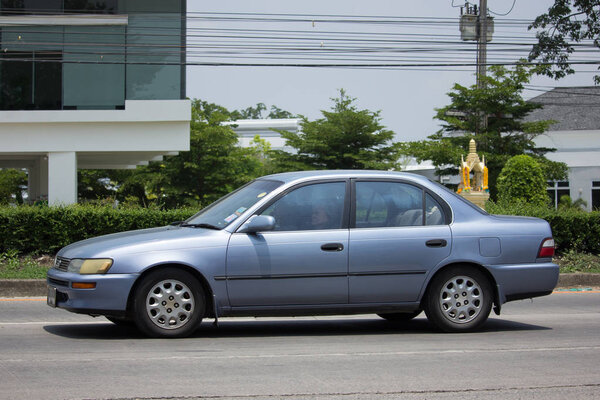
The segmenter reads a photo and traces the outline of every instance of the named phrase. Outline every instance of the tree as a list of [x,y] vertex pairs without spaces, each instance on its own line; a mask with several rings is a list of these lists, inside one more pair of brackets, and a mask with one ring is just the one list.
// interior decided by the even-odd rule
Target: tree
[[[192,117],[190,133],[190,151],[167,157],[162,162],[152,162],[147,166],[138,167],[134,170],[79,170],[78,190],[80,199],[95,200],[117,199],[122,203],[144,206],[157,205],[163,207],[194,206],[205,205],[256,177],[273,172],[273,166],[270,159],[270,145],[260,138],[255,138],[249,148],[239,147],[238,137],[230,126],[222,126],[221,122],[244,118],[262,118],[267,108],[262,102],[253,107],[249,107],[241,111],[230,111],[219,105],[196,99],[192,101]],[[288,118],[293,114],[272,105],[267,118]]]
[[[520,64],[510,70],[500,66],[489,67],[490,74],[484,78],[486,87],[477,89],[476,85],[468,87],[456,84],[448,95],[452,102],[448,105],[436,110],[436,118],[442,122],[442,128],[436,133],[430,136],[428,140],[403,144],[402,153],[414,156],[418,161],[431,160],[438,169],[438,175],[456,175],[462,155],[466,155],[470,139],[475,139],[479,155],[484,155],[489,171],[490,194],[495,198],[497,177],[505,163],[513,156],[526,153],[532,155],[542,164],[548,180],[563,179],[566,175],[566,164],[549,161],[542,155],[555,149],[536,147],[533,139],[545,131],[553,121],[538,121],[524,122],[525,117],[534,110],[540,108],[538,104],[527,102],[522,98],[523,85],[528,83],[535,69]],[[488,115],[487,128],[475,136],[474,132],[481,126],[481,115]]]
[[497,184],[499,193],[498,198],[499,204],[504,205],[519,203],[528,204],[536,206],[543,206],[548,204],[549,200],[546,190],[546,181],[542,169],[535,159],[525,154],[515,156],[509,159],[499,175]]
[[271,106],[269,113],[265,117],[264,113],[266,112],[267,108],[265,104],[261,102],[254,107],[248,107],[242,110],[238,110],[232,111],[229,115],[232,120],[245,119],[269,119],[292,118],[296,117],[293,114],[274,105]]
[[192,105],[192,115],[190,139],[190,150],[168,158],[161,162],[152,163],[144,169],[147,193],[160,204],[169,207],[189,205],[206,205],[254,178],[260,173],[260,162],[253,149],[246,149],[238,146],[238,135],[229,127],[220,124],[229,119],[229,112],[223,107],[200,100],[193,100]]
[[323,118],[311,122],[305,117],[301,117],[301,130],[297,133],[285,131],[278,131],[286,141],[286,145],[290,146],[297,151],[293,154],[282,151],[273,151],[273,160],[280,170],[313,169],[390,169],[396,167],[397,153],[397,145],[392,142],[395,133],[386,129],[380,122],[379,111],[359,110],[353,104],[356,99],[349,97],[342,88],[338,98],[331,98],[334,104],[330,111],[321,111]]
[[[600,3],[596,0],[554,0],[554,4],[549,8],[547,12],[537,17],[528,29],[538,29],[536,36],[538,41],[533,47],[529,56],[529,61],[538,60],[547,65],[542,71],[545,75],[558,79],[575,72],[569,61],[570,55],[575,51],[575,47],[593,47],[600,50]],[[594,79],[596,84],[600,84],[600,75],[596,75]],[[588,46],[587,41],[593,41]]]
[[23,192],[27,186],[27,175],[23,170],[10,168],[6,169],[0,169],[0,204],[8,204],[14,200],[17,204],[23,204]]

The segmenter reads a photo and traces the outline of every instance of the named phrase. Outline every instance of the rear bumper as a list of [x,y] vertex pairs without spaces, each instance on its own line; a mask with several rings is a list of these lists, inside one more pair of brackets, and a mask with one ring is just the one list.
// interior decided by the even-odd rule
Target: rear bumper
[[[49,269],[47,277],[47,282],[49,286],[56,288],[57,292],[56,301],[56,307],[79,313],[106,315],[117,315],[125,313],[127,307],[127,303],[130,291],[139,274],[133,274],[82,275],[64,272],[54,269]],[[76,289],[72,288],[72,282],[96,283],[95,289]]]
[[498,265],[486,266],[496,281],[498,292],[498,301],[502,304],[509,301],[537,297],[550,294],[557,285],[559,276],[559,266],[550,262],[545,263],[541,263],[510,265]]

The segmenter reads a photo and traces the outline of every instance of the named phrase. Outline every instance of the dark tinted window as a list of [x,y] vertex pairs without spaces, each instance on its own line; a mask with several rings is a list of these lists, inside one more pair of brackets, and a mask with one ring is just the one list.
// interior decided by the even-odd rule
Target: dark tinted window
[[0,75],[0,110],[53,109],[60,109],[62,105],[62,66],[60,62],[61,52],[13,52],[9,51],[0,53],[2,64]]
[[444,214],[443,209],[439,203],[430,195],[426,193],[425,215],[426,225],[441,225],[445,224],[445,218]]
[[64,0],[64,11],[65,13],[110,14],[116,14],[118,10],[118,0]]
[[422,190],[414,186],[408,184],[393,182],[359,182],[356,183],[356,228],[416,226],[423,225],[423,194]]
[[342,226],[345,194],[346,186],[345,182],[332,182],[303,186],[290,192],[268,207],[262,214],[273,216],[276,222],[275,231],[288,231],[334,229],[340,229]]
[[41,14],[57,14],[62,13],[62,0],[3,0],[0,2],[1,8],[1,15],[18,15]]
[[33,103],[33,93],[32,89],[33,83],[33,62],[32,64],[33,53],[29,52],[9,52],[0,54],[2,61],[2,65],[0,77],[0,108],[3,110],[23,110],[31,107]]

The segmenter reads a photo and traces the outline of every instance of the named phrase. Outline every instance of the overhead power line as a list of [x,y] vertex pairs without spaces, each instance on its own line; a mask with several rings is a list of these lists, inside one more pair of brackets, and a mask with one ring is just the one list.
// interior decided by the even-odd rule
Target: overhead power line
[[[475,50],[471,43],[460,40],[458,32],[458,18],[325,14],[314,15],[293,13],[245,13],[189,12],[186,18],[186,31],[182,32],[177,15],[165,17],[149,15],[142,25],[132,25],[107,31],[97,32],[87,27],[71,27],[69,31],[58,32],[47,27],[21,26],[3,27],[0,45],[0,62],[37,61],[42,62],[153,65],[336,68],[450,70],[463,70],[475,65]],[[495,41],[488,44],[488,61],[485,65],[515,65],[518,59],[527,57],[531,47],[536,41],[532,33],[525,30],[531,21],[521,19],[499,18],[495,20]],[[597,48],[591,40],[574,44],[575,51],[569,63],[579,69],[585,65],[598,65]],[[44,58],[52,57],[54,51],[54,59],[38,60],[35,55],[44,54]],[[25,53],[19,58],[18,51],[29,51],[29,58]],[[186,47],[180,44],[185,38]]]

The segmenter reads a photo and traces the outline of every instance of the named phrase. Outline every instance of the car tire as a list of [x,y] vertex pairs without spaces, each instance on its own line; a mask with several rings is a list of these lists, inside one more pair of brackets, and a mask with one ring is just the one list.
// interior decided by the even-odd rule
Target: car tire
[[141,332],[150,337],[186,337],[195,331],[199,325],[205,313],[205,296],[201,285],[195,277],[186,271],[175,268],[162,268],[151,272],[145,276],[136,290],[133,303],[133,318],[136,325]]
[[417,311],[409,312],[399,312],[393,313],[377,314],[378,316],[391,322],[402,322],[411,320],[418,316],[420,313],[421,315],[422,310],[415,310]]
[[430,283],[425,296],[425,310],[428,320],[441,330],[447,332],[468,332],[476,330],[484,324],[488,317],[492,307],[493,291],[491,282],[485,274],[475,268],[467,266],[455,266],[442,271],[434,277]]

